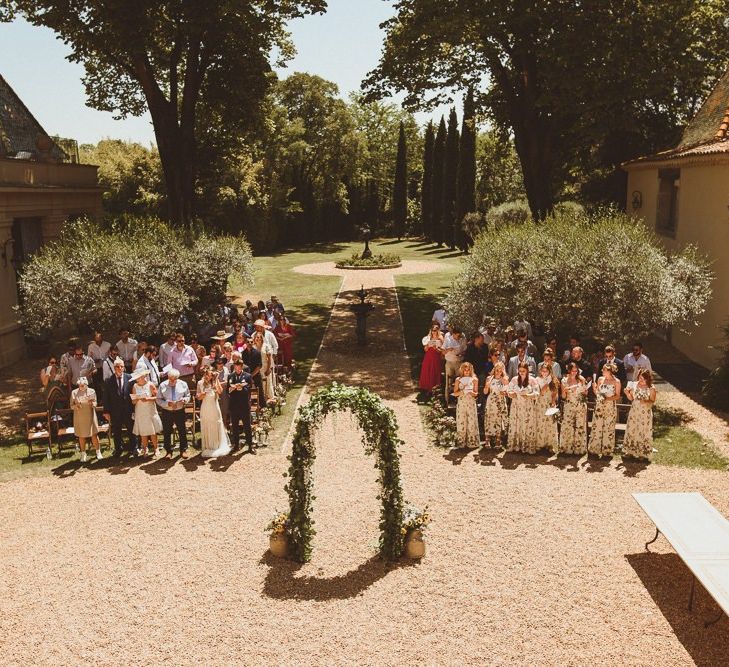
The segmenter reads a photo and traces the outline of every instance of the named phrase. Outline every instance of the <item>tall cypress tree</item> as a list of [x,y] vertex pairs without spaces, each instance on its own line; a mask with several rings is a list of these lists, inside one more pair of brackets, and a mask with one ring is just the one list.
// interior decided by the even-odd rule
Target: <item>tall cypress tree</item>
[[458,118],[454,107],[450,113],[448,124],[445,154],[443,184],[443,203],[442,218],[444,242],[454,250],[456,246],[456,203],[459,141]]
[[432,121],[430,121],[425,132],[423,160],[423,175],[421,193],[421,219],[423,236],[427,239],[432,240],[433,236],[432,187],[435,134]]
[[464,99],[464,113],[461,133],[457,179],[456,224],[456,243],[461,250],[465,251],[472,242],[465,232],[462,223],[464,216],[476,210],[476,198],[475,194],[476,180],[476,130],[475,107],[472,88]]
[[442,116],[435,139],[433,154],[432,197],[432,204],[431,208],[432,216],[432,238],[439,246],[443,244],[444,240],[442,215],[443,209],[443,190],[445,167],[445,156],[447,132],[445,121]]
[[404,123],[400,122],[398,145],[394,179],[393,190],[393,215],[394,229],[399,241],[404,234],[407,217],[407,209],[408,195],[407,191],[408,183],[407,156],[407,150]]

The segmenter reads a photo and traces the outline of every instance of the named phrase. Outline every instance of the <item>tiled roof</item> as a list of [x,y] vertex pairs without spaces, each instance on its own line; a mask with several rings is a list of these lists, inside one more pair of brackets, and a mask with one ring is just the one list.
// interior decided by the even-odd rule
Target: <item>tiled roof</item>
[[32,159],[38,159],[41,155],[38,146],[39,135],[48,145],[51,158],[61,160],[65,158],[65,154],[52,140],[5,79],[0,75],[0,157],[14,157],[19,154]]
[[653,162],[674,160],[678,159],[721,154],[729,154],[729,139],[719,139],[700,145],[683,148],[679,147],[651,155],[635,159],[625,164],[637,164],[647,162]]

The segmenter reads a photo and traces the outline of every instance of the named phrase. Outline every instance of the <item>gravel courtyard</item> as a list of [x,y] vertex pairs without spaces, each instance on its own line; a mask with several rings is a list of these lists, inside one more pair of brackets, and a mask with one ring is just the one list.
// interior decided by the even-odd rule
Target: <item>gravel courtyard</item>
[[[433,520],[424,561],[388,568],[375,557],[378,519],[374,462],[363,454],[358,432],[347,414],[328,421],[320,434],[314,471],[316,535],[312,562],[303,566],[269,557],[264,528],[274,510],[285,508],[285,453],[244,454],[206,463],[199,459],[147,462],[130,468],[109,463],[88,470],[64,463],[53,476],[19,479],[0,486],[4,501],[0,510],[0,653],[3,665],[400,665],[649,665],[729,665],[729,621],[704,629],[703,624],[718,608],[699,587],[693,614],[687,611],[690,573],[661,537],[648,555],[642,546],[655,532],[629,494],[634,491],[699,491],[729,516],[727,473],[651,466],[644,468],[477,452],[446,452],[429,447],[423,434],[403,342],[392,271],[347,272],[307,391],[333,380],[364,385],[381,394],[397,414],[403,439],[402,470],[405,497],[417,505],[429,504]],[[378,308],[370,323],[371,347],[363,354],[353,347],[353,317],[347,308],[362,283]]]

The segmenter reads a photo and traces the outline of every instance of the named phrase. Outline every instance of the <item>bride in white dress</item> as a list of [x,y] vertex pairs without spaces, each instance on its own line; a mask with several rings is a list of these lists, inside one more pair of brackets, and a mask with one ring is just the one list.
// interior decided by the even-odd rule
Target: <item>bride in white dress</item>
[[197,400],[201,402],[200,413],[200,422],[202,441],[202,448],[201,457],[212,458],[228,455],[231,450],[231,444],[223,421],[219,403],[219,397],[223,390],[222,385],[210,366],[205,366],[203,377],[197,384]]

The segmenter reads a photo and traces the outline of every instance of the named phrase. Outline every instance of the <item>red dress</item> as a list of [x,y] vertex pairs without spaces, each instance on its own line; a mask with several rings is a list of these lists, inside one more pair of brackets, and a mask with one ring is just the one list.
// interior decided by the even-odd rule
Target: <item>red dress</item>
[[[296,335],[294,328],[290,324],[282,325],[280,322],[273,331],[279,343],[279,353],[281,356],[281,364],[286,367],[290,367],[293,360],[293,340]],[[288,336],[282,338],[281,334],[288,334]]]
[[[420,389],[424,391],[431,391],[435,387],[440,386],[441,382],[442,358],[439,350],[442,345],[442,341],[438,339],[431,340],[427,335],[423,340],[423,345],[427,345],[425,355],[422,363],[419,384]],[[428,345],[429,341],[433,344]]]

